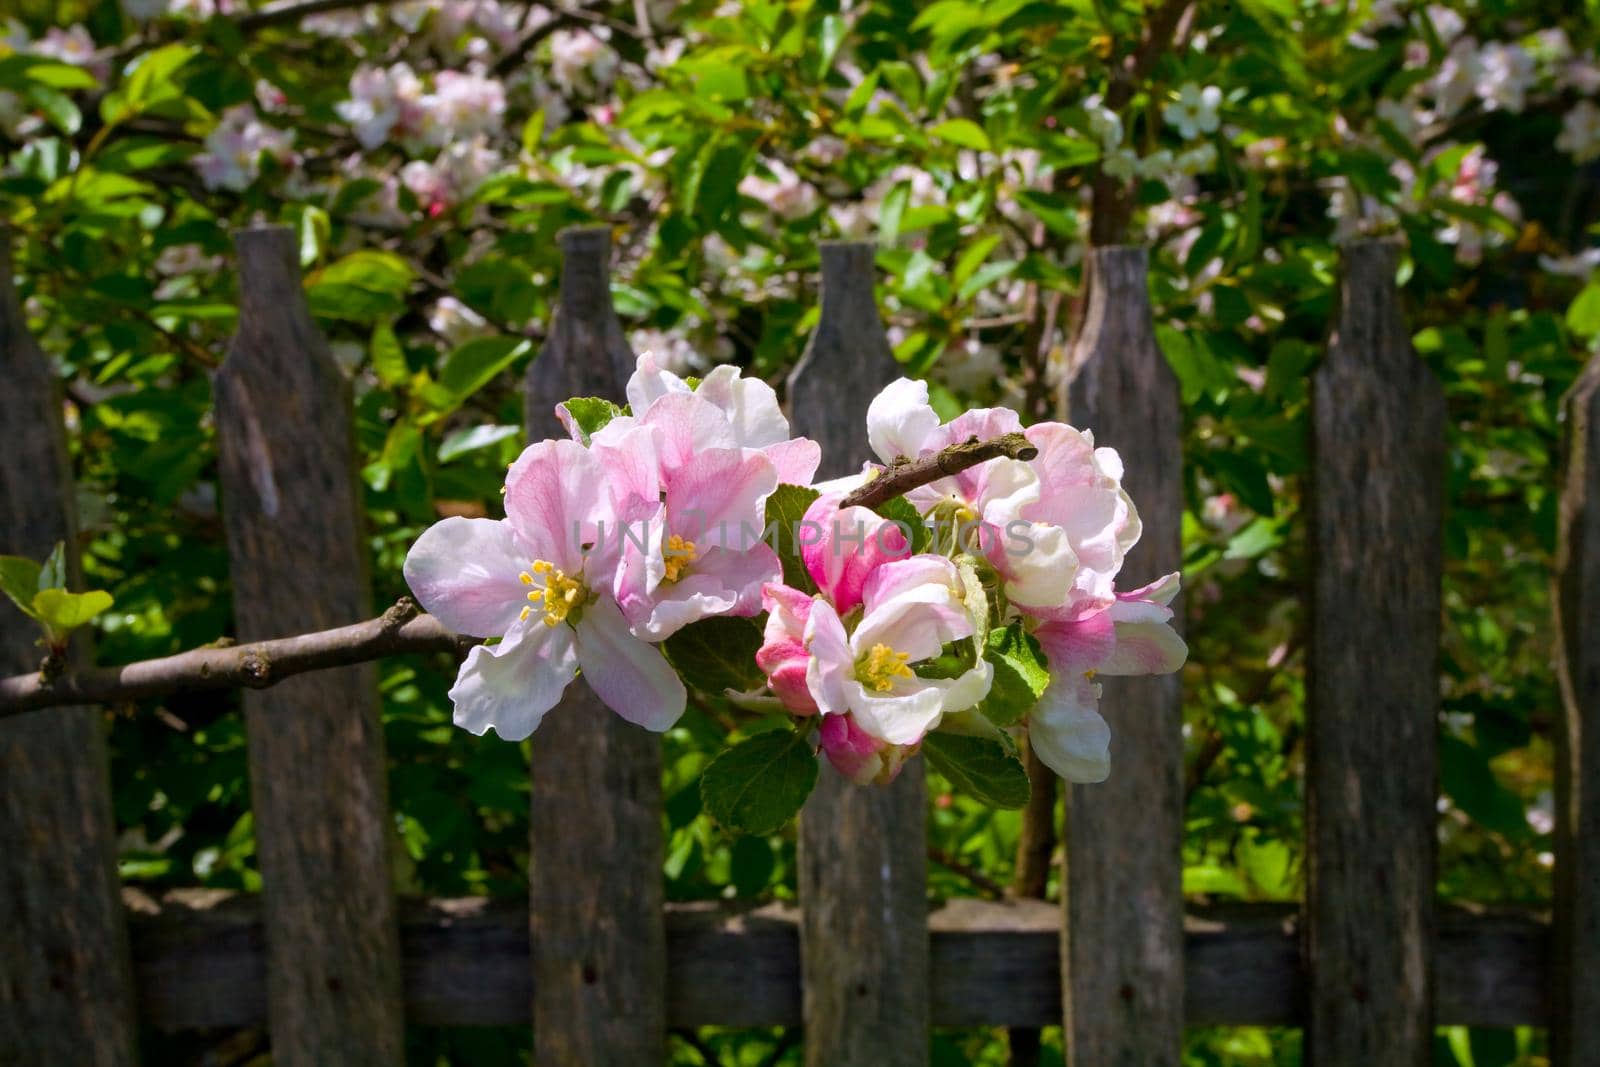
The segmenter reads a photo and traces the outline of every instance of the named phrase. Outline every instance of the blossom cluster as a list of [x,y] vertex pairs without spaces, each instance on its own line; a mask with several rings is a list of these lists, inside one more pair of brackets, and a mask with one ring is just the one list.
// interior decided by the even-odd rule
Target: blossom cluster
[[[1114,581],[1141,528],[1115,451],[1096,447],[1090,434],[1056,422],[1024,427],[1008,408],[978,409],[941,423],[923,383],[901,378],[875,397],[868,412],[868,438],[879,460],[853,477],[812,485],[822,454],[814,441],[793,437],[771,386],[722,364],[697,382],[678,377],[646,352],[627,384],[627,408],[577,398],[556,409],[571,438],[533,443],[505,477],[505,519],[449,517],[422,533],[403,568],[416,598],[449,627],[492,641],[471,650],[450,693],[459,726],[516,740],[529,736],[580,671],[598,698],[629,721],[660,732],[684,713],[693,667],[673,653],[673,638],[713,618],[750,619],[756,687],[707,695],[744,707],[784,711],[816,735],[816,745],[838,771],[857,782],[890,781],[930,733],[942,729],[994,737],[1023,721],[1040,758],[1069,781],[1099,781],[1109,772],[1109,730],[1097,711],[1099,675],[1166,673],[1181,667],[1188,650],[1171,625],[1176,573],[1133,591],[1117,591]],[[1032,459],[997,458],[907,489],[898,511],[851,505],[849,492],[890,470],[965,441],[1024,434]],[[996,642],[1010,633],[1049,676],[1019,709],[995,710]],[[806,503],[803,519],[784,531],[769,506],[779,490]]]

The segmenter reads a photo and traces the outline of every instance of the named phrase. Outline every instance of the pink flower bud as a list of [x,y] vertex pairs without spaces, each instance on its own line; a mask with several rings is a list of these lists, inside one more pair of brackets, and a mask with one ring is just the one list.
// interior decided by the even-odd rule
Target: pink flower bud
[[819,710],[807,686],[807,668],[810,657],[802,639],[813,600],[802,592],[778,583],[769,583],[763,587],[763,606],[768,613],[764,643],[756,654],[756,663],[767,675],[770,689],[791,713],[811,716]]
[[857,784],[887,784],[899,775],[906,759],[915,754],[921,743],[906,746],[892,745],[871,736],[856,724],[853,714],[823,716],[819,731],[821,749],[837,772]]
[[802,560],[812,579],[842,616],[861,604],[866,580],[882,563],[906,558],[910,553],[910,546],[904,531],[893,522],[864,507],[839,508],[839,494],[827,494],[816,499],[807,510],[797,533]]

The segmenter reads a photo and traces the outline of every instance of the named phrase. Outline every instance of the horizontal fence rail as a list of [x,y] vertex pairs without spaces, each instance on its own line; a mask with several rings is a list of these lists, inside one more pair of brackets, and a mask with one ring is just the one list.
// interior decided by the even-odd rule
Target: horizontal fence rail
[[[176,890],[158,899],[126,890],[141,1020],[162,1031],[261,1025],[265,1017],[265,954],[260,904],[255,896],[205,890]],[[801,1023],[800,909],[779,904],[752,909],[734,904],[688,903],[666,905],[667,1021],[671,1026],[787,1026]],[[933,1026],[1047,1026],[1060,1024],[1059,907],[1039,901],[995,902],[962,899],[930,914],[930,1018]],[[516,900],[480,898],[401,900],[400,912],[406,1014],[410,1022],[431,1025],[521,1025],[529,1022],[533,991],[527,908]],[[1189,908],[1183,925],[1184,1019],[1188,1025],[1302,1025],[1307,981],[1297,908],[1259,904]],[[1551,951],[1549,919],[1533,911],[1480,914],[1442,908],[1437,924],[1435,1013],[1440,1024],[1497,1027],[1546,1024],[1551,1010],[1546,976]]]

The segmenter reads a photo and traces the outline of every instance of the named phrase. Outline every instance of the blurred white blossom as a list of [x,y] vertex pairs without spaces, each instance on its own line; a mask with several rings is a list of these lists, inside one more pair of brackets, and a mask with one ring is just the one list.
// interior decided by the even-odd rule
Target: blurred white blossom
[[1175,99],[1167,103],[1163,109],[1162,116],[1167,125],[1176,128],[1184,140],[1191,140],[1203,133],[1213,133],[1218,129],[1220,120],[1218,111],[1222,101],[1222,90],[1216,86],[1201,86],[1189,81],[1181,86]]

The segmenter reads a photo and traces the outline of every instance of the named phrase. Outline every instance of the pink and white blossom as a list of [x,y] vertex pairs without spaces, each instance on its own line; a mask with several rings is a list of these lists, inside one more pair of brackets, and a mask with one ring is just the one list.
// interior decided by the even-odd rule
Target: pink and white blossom
[[1179,577],[1175,572],[1137,590],[1117,594],[1113,602],[1101,611],[1077,619],[1048,622],[1032,631],[1048,658],[1052,681],[1028,719],[1030,743],[1043,761],[1065,779],[1076,782],[1099,782],[1108,777],[1110,729],[1097,711],[1101,688],[1094,680],[1096,675],[1115,676],[1166,674],[1180,669],[1187,657],[1187,646],[1170,624],[1173,614],[1170,604],[1179,590]]
[[544,441],[528,448],[507,473],[505,520],[448,518],[427,529],[412,547],[404,566],[405,579],[421,604],[449,627],[473,636],[502,638],[497,644],[473,647],[450,692],[456,724],[480,735],[492,728],[509,741],[529,736],[579,671],[599,698],[621,716],[651,730],[664,731],[680,717],[687,699],[683,684],[657,647],[636,638],[611,594],[610,555],[585,549],[602,540],[602,524],[615,526],[607,471],[600,458],[573,441]]

